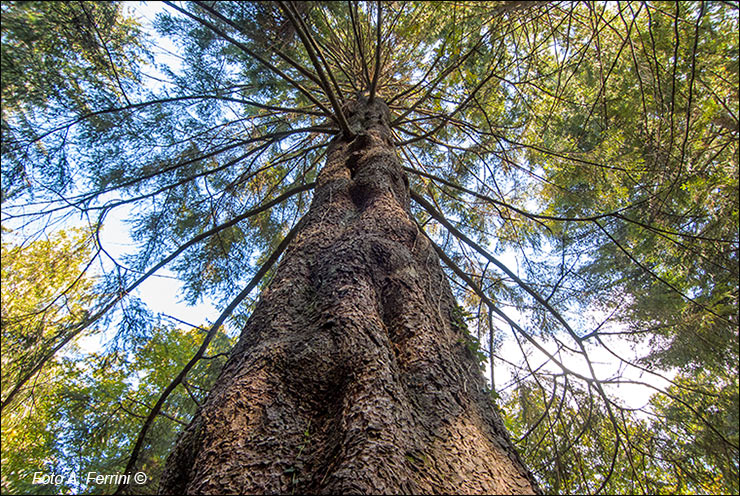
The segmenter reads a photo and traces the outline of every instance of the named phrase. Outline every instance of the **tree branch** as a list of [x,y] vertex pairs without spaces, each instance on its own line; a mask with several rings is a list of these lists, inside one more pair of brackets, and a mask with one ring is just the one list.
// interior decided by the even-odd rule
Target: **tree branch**
[[[185,378],[187,374],[201,358],[204,354],[210,342],[226,319],[257,285],[282,254],[298,232],[303,223],[299,222],[293,227],[243,290],[231,302],[214,323],[196,353],[175,378],[163,391],[155,405],[147,417],[138,436],[126,467],[123,473],[131,473],[136,465],[137,459],[147,433],[159,411],[171,393]],[[129,484],[123,482],[118,487],[114,494],[121,494]]]

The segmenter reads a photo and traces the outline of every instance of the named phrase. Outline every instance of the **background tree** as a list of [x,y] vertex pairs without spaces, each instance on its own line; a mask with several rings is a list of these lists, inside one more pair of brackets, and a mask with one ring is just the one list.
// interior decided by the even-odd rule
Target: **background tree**
[[[66,331],[70,323],[75,323],[84,318],[85,309],[96,297],[90,280],[84,277],[84,265],[91,255],[91,238],[82,232],[62,232],[47,240],[37,240],[24,245],[13,245],[3,239],[2,250],[2,311],[1,316],[3,352],[2,375],[3,390],[4,396],[19,379],[37,367],[43,357],[70,340],[71,336]],[[10,238],[13,234],[4,232],[4,238]]]
[[[42,365],[34,374],[32,383],[17,396],[11,409],[2,413],[2,489],[9,494],[57,494],[61,491],[110,491],[110,486],[88,485],[84,477],[88,472],[115,473],[126,463],[129,447],[161,390],[188,361],[199,345],[203,330],[195,328],[185,331],[169,325],[156,325],[150,337],[121,345],[113,341],[96,353],[83,352],[75,335],[69,335],[70,323],[84,322],[86,309],[99,296],[94,291],[94,279],[84,271],[92,253],[90,233],[79,230],[59,231],[51,238],[16,244],[19,240],[15,233],[5,231],[2,247],[2,383],[9,388],[30,369]],[[191,379],[182,383],[171,396],[166,409],[158,415],[167,422],[158,422],[154,427],[151,448],[139,462],[142,470],[156,472],[174,441],[177,431],[192,414],[214,382],[231,342],[221,333],[212,344],[212,356],[207,356],[195,367]],[[34,472],[58,474],[65,480],[59,485],[33,485]],[[150,480],[148,485],[136,486],[143,493],[156,492],[156,480]],[[41,361],[61,343],[68,343],[63,353]],[[88,340],[99,330],[95,328],[85,333]]]
[[[106,314],[122,320],[116,343],[148,342],[156,329],[132,294],[141,282],[168,264],[184,281],[189,302],[208,295],[226,308],[190,361],[158,395],[138,437],[121,445],[129,470],[158,451],[149,432],[175,399],[181,383],[194,380],[194,371],[227,317],[240,329],[254,310],[255,294],[280,273],[271,269],[299,228],[326,157],[362,132],[356,102],[383,100],[390,110],[389,129],[409,183],[413,217],[445,267],[462,310],[450,305],[448,324],[458,330],[462,344],[489,358],[506,423],[545,490],[589,492],[737,492],[738,340],[737,330],[738,268],[738,7],[732,2],[638,3],[320,3],[195,3],[173,4],[157,20],[159,34],[177,41],[179,63],[154,72],[139,70],[147,54],[137,29],[113,3],[95,13],[87,2],[48,12],[51,3],[3,4],[3,221],[48,230],[67,214],[78,213],[98,227],[112,210],[129,208],[138,251],[122,261],[109,256],[100,241],[90,256],[101,267],[96,302],[67,332],[77,335]],[[651,406],[634,415],[616,397],[613,385],[642,381],[657,390]],[[20,401],[38,370],[3,386],[3,414]],[[59,60],[36,88],[19,84],[21,74],[47,60]],[[608,377],[590,358],[603,350],[621,360],[623,374]],[[294,471],[280,475],[283,489],[309,487],[313,480]],[[68,44],[30,43],[60,29],[64,15]],[[498,345],[503,334],[522,351],[520,360],[500,355]],[[316,191],[313,204],[336,205]],[[339,221],[320,212],[317,225]],[[636,358],[625,356],[625,341],[634,345]],[[369,144],[359,141],[355,157],[360,159]],[[403,465],[424,458],[413,452]]]

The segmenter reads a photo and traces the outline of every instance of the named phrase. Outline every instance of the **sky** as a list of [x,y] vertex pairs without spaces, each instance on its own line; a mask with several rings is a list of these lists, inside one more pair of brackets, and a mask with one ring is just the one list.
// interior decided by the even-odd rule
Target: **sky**
[[[144,301],[153,312],[161,314],[177,326],[184,322],[196,326],[206,326],[218,317],[220,310],[210,301],[203,301],[195,305],[188,305],[182,300],[183,286],[176,278],[176,274],[165,269],[158,272],[136,288],[136,295]],[[178,50],[170,41],[157,36],[151,26],[156,13],[166,8],[164,4],[157,2],[128,2],[127,7],[151,35],[155,43],[155,63],[177,68],[180,64],[179,59],[172,54]],[[128,234],[128,227],[124,220],[131,214],[126,206],[115,209],[106,219],[101,238],[102,245],[113,256],[119,259],[125,254],[135,252],[136,248]],[[663,389],[667,383],[632,367],[627,367],[604,349],[595,347],[589,350],[599,379],[609,378],[619,374],[626,379],[649,382]],[[654,389],[636,385],[623,385],[607,387],[631,408],[640,408],[646,405]],[[522,354],[509,328],[503,328],[506,337],[497,352],[500,357],[518,357]],[[617,353],[628,358],[633,358],[640,354],[640,350],[633,350],[631,344],[622,339],[612,338],[607,341]],[[77,343],[83,351],[91,352],[99,350],[109,333],[80,339]],[[506,389],[513,377],[510,368],[503,366],[495,366],[496,390]],[[589,376],[585,361],[576,356],[565,357],[567,367]],[[536,350],[530,357],[531,366],[535,368],[548,359]],[[516,273],[516,258],[512,253],[504,253],[501,258]],[[516,322],[518,315],[513,309],[505,309],[506,313]],[[151,77],[148,84],[154,89],[162,83]],[[153,66],[148,71],[156,77],[163,77]],[[591,317],[593,321],[603,320],[604,316],[594,313]],[[550,363],[543,368],[555,372],[559,369]],[[485,377],[490,377],[490,371],[486,363]],[[549,351],[554,351],[554,346],[546,345]]]
[[[183,285],[167,270],[159,272],[140,286],[137,290],[139,297],[147,303],[153,311],[172,316],[181,321],[201,326],[216,319],[220,312],[211,301],[205,301],[193,306],[186,305],[180,296]],[[603,379],[620,376],[624,379],[649,383],[664,390],[668,382],[623,363],[602,347],[591,346],[588,350],[598,378]],[[165,5],[159,2],[129,2],[127,6],[155,41],[155,59],[157,64],[165,64],[171,67],[180,67],[180,61],[175,55],[177,48],[170,40],[158,36],[152,27],[152,23],[157,13],[166,9]],[[119,255],[135,248],[126,234],[127,230],[123,222],[128,213],[122,208],[107,219],[103,240],[107,248],[113,254]],[[642,408],[647,404],[655,389],[635,384],[622,384],[605,387],[631,408]],[[604,341],[619,355],[632,360],[641,355],[641,350],[633,348],[632,344],[623,339],[611,337]],[[504,330],[505,338],[497,352],[498,356],[509,357],[521,356],[521,351],[509,328]],[[497,391],[510,386],[513,379],[512,370],[505,366],[496,366],[495,377]],[[584,375],[589,376],[586,361],[576,356],[567,359],[566,365],[573,370]],[[535,350],[530,357],[530,363],[534,369],[548,360],[543,354]],[[517,257],[512,253],[505,253],[500,257],[510,267],[517,267]],[[595,323],[604,319],[604,315],[596,313],[590,316]],[[506,308],[506,313],[516,321],[517,311]],[[558,367],[548,363],[543,369],[558,372]],[[485,364],[485,377],[490,378],[490,364]],[[162,83],[151,79],[152,90]],[[551,352],[555,351],[554,343],[546,347]],[[157,77],[163,76],[155,73]]]
[[[143,282],[134,292],[155,313],[159,313],[168,321],[178,326],[184,322],[194,326],[206,326],[217,319],[221,311],[209,300],[202,301],[195,305],[189,305],[183,301],[183,284],[177,279],[176,274],[164,267]],[[155,64],[160,65],[164,64],[175,68],[180,67],[180,61],[175,55],[177,48],[171,40],[158,36],[152,26],[156,13],[164,10],[165,6],[162,2],[127,2],[126,6],[134,17],[138,19],[144,29],[152,35],[156,45],[151,49],[155,56]],[[131,210],[125,205],[115,209],[106,217],[101,236],[101,243],[107,252],[120,261],[125,254],[136,253],[137,247],[128,234],[129,228],[125,221],[130,216]],[[97,352],[110,336],[110,332],[81,338],[77,345],[85,352]],[[155,90],[163,84],[156,79],[165,77],[156,67],[149,66],[146,72],[155,78],[147,78],[149,89]]]

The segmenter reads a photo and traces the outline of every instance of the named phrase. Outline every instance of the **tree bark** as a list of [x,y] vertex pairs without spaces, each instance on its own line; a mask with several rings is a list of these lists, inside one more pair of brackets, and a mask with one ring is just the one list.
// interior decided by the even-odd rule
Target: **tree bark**
[[159,491],[169,494],[280,493],[372,493],[376,494],[453,493],[521,494],[539,490],[516,452],[487,392],[476,360],[469,348],[457,307],[435,251],[410,215],[408,181],[394,150],[387,106],[379,99],[370,104],[361,98],[344,109],[356,137],[349,141],[338,136],[330,146],[327,161],[319,175],[312,205],[270,284],[263,293],[209,397],[179,439],[166,464]]

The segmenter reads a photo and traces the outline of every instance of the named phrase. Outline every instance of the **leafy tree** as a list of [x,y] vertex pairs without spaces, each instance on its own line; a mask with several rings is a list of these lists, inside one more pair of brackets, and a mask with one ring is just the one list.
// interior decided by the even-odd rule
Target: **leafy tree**
[[[130,444],[159,392],[188,361],[199,345],[202,330],[183,331],[171,326],[157,326],[147,339],[124,351],[117,347],[109,347],[96,353],[83,353],[67,330],[70,322],[79,322],[87,307],[95,298],[93,282],[82,266],[91,254],[89,233],[72,230],[58,232],[54,237],[20,245],[13,245],[14,233],[5,233],[2,248],[2,360],[3,386],[12,385],[31,367],[42,366],[35,374],[32,386],[18,396],[11,411],[2,417],[2,486],[4,492],[57,494],[60,490],[104,491],[109,488],[88,484],[84,476],[89,472],[116,473],[124,468]],[[212,346],[214,355],[200,362],[194,371],[192,381],[184,382],[172,396],[166,412],[162,412],[151,433],[151,450],[141,462],[141,467],[153,476],[148,485],[136,487],[145,493],[156,490],[156,478],[179,427],[192,415],[220,369],[230,339],[220,333]],[[62,475],[62,484],[33,484],[35,472]],[[38,358],[47,355],[62,342],[69,344],[64,355],[42,361]]]
[[[607,410],[584,389],[569,387],[563,375],[521,382],[502,406],[506,424],[513,437],[519,439],[528,465],[542,478],[543,486],[553,493],[590,493],[605,478],[603,491],[609,494],[634,494],[735,493],[737,486],[737,456],[729,447],[737,442],[737,382],[718,387],[710,381],[699,383],[678,377],[675,386],[669,387],[666,396],[656,395],[651,401],[655,404],[648,417],[624,409],[620,411],[615,431]],[[712,416],[712,423],[708,424],[702,415]],[[622,449],[614,450],[616,443],[621,443]]]
[[[41,137],[45,131],[43,126],[53,124],[56,119],[67,119],[70,111],[81,115],[120,99],[127,102],[141,53],[137,26],[129,19],[122,17],[120,5],[111,3],[83,2],[14,2],[2,1],[2,8],[2,149],[3,157],[13,157],[30,136]],[[2,199],[15,194],[17,185],[25,185],[30,181],[22,167],[22,161],[9,160],[3,168]],[[52,176],[64,173],[66,157],[62,150],[58,157],[40,150],[39,157],[48,159],[37,164]],[[71,178],[54,177],[62,183],[69,183]]]
[[[44,3],[3,4],[3,67],[14,67],[3,84],[3,221],[43,230],[72,213],[80,213],[98,235],[91,258],[102,268],[94,305],[66,331],[77,336],[105,316],[119,315],[122,367],[132,374],[156,326],[133,297],[138,284],[166,266],[180,275],[188,301],[211,297],[225,308],[197,347],[177,344],[193,353],[155,381],[157,388],[146,401],[137,435],[120,438],[119,449],[85,457],[130,471],[160,462],[175,430],[155,441],[151,433],[163,411],[191,419],[165,465],[160,488],[167,492],[421,492],[524,492],[538,490],[500,422],[502,416],[542,488],[556,492],[732,492],[737,490],[738,260],[738,7],[733,2],[616,3],[199,2],[170,3],[156,21],[157,31],[178,43],[178,58],[152,72],[142,31],[114,4],[73,3],[61,10]],[[196,412],[181,405],[180,385],[192,382],[226,323],[243,330],[208,398]],[[109,255],[97,230],[111,212],[128,208],[137,251],[120,260]],[[633,381],[637,372],[669,382],[656,395],[645,412],[634,414],[613,397],[611,386]],[[478,368],[482,356],[493,369],[513,371],[513,382],[488,393]],[[31,369],[3,391],[3,415],[18,402],[39,371]],[[599,351],[613,354],[632,375],[604,377],[591,357]],[[32,92],[20,83],[20,73],[56,60]],[[497,355],[502,333],[522,351],[520,359]],[[47,43],[64,19],[72,19],[67,44]],[[642,350],[637,358],[623,357],[625,341]],[[501,416],[486,394],[501,399]],[[123,395],[122,377],[109,393]],[[81,441],[69,438],[61,443],[69,449]],[[62,374],[72,390],[76,375]],[[104,381],[92,374],[85,384]]]
[[[155,328],[153,338],[130,354],[106,351],[86,355],[77,350],[47,365],[34,390],[34,398],[3,416],[2,479],[3,491],[16,494],[57,494],[61,491],[78,492],[109,492],[109,485],[99,485],[87,480],[87,473],[106,474],[120,473],[125,466],[133,438],[140,429],[145,417],[162,388],[166,387],[172,375],[185,365],[199,345],[202,332],[197,330],[185,331],[169,326]],[[221,333],[214,342],[215,355],[199,363],[190,380],[182,384],[171,396],[165,411],[161,411],[150,432],[149,442],[150,450],[140,459],[140,469],[148,475],[147,483],[134,486],[137,493],[150,494],[156,490],[158,478],[166,455],[175,439],[178,430],[194,412],[215,380],[231,341]],[[61,475],[59,484],[34,484],[34,472]]]
[[32,468],[54,470],[59,469],[59,460],[49,456],[54,437],[62,430],[54,413],[59,404],[57,400],[67,386],[61,363],[41,359],[73,337],[64,332],[70,322],[77,322],[95,296],[92,290],[92,283],[84,274],[84,265],[90,255],[89,237],[82,231],[60,232],[49,239],[42,239],[22,245],[11,244],[14,233],[3,231],[2,250],[1,328],[2,332],[2,383],[4,396],[30,369],[35,369],[33,385],[19,396],[14,414],[2,416],[3,447],[2,456],[2,484],[4,490],[31,492]]
[[97,297],[93,290],[93,283],[85,274],[87,264],[91,255],[90,235],[79,231],[62,231],[47,239],[42,239],[22,245],[15,245],[5,239],[11,237],[13,233],[4,233],[2,247],[2,302],[0,319],[2,331],[2,390],[5,397],[20,379],[43,366],[51,352],[60,348],[75,336],[67,330],[71,325],[83,320],[88,307]]
[[[670,387],[666,397],[657,396],[652,399],[658,420],[651,425],[656,428],[656,448],[660,457],[671,462],[664,472],[673,474],[667,492],[738,493],[738,464],[737,455],[730,446],[738,444],[738,376],[720,379],[700,370],[696,373],[677,377],[676,385]],[[713,419],[711,423],[703,422],[696,412]]]

